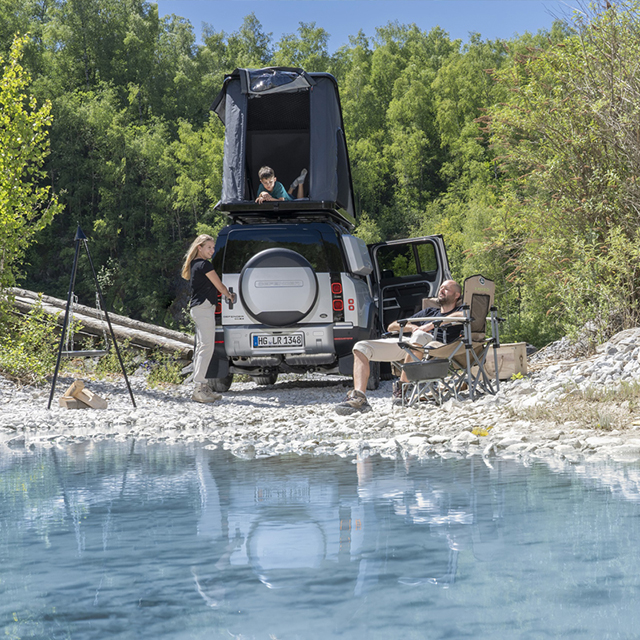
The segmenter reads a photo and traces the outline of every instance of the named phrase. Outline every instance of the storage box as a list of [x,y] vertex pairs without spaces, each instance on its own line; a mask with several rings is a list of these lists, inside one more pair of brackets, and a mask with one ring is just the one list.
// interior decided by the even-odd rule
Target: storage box
[[[497,350],[499,379],[504,380],[510,379],[513,375],[519,373],[523,375],[527,375],[527,365],[526,342],[520,342],[518,343],[506,343],[501,345]],[[485,365],[488,376],[495,377],[494,352],[493,347],[489,347],[486,358]]]

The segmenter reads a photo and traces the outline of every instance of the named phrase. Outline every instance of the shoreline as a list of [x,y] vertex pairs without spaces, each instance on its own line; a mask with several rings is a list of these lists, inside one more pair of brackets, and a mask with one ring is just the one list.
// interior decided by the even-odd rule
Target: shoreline
[[571,464],[605,461],[640,462],[640,412],[636,413],[636,392],[640,403],[640,328],[622,331],[586,358],[533,360],[529,376],[500,384],[500,393],[475,400],[449,401],[440,407],[426,403],[407,409],[391,405],[391,381],[382,382],[378,390],[367,393],[373,412],[339,417],[333,409],[350,387],[350,379],[334,376],[284,376],[273,386],[260,387],[251,382],[235,383],[220,401],[206,405],[190,401],[191,385],[166,385],[161,388],[148,388],[142,373],[130,377],[137,408],[132,405],[123,379],[85,379],[88,388],[109,401],[107,410],[70,410],[58,407],[57,400],[74,378],[60,377],[51,411],[46,409],[50,388],[19,387],[0,377],[0,446],[16,449],[59,446],[89,440],[143,438],[149,442],[179,443],[200,442],[207,446],[221,446],[243,459],[291,454],[336,455],[347,457],[378,455],[388,458],[466,457],[477,454],[489,462],[493,457],[513,458],[526,462],[561,460]]

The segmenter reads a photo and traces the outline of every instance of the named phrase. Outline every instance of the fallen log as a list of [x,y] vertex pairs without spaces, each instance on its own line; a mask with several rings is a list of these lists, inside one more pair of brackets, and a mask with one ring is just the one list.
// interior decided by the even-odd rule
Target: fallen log
[[[109,312],[109,318],[111,322],[122,326],[147,332],[180,341],[193,342],[193,336],[189,334],[169,329],[156,325],[136,320],[120,315]],[[41,297],[43,303],[56,307],[62,310],[66,308],[67,301],[50,296],[18,288],[10,288],[9,292],[18,297],[24,298],[36,301]],[[78,304],[73,304],[74,309],[83,314],[100,320],[104,319],[104,312],[94,308]]]
[[[116,339],[120,341],[128,340],[132,346],[148,349],[158,349],[163,352],[174,354],[184,359],[191,359],[193,355],[193,349],[194,339],[191,335],[135,320],[116,314],[109,313],[109,317]],[[63,326],[66,301],[50,296],[38,294],[34,292],[17,288],[9,289],[14,298],[14,303],[17,309],[24,313],[28,313],[40,298],[42,311],[55,317],[58,324]],[[108,326],[104,318],[104,313],[96,309],[83,305],[73,304],[73,315],[74,321],[82,325],[82,333],[101,337],[106,330],[108,336]]]

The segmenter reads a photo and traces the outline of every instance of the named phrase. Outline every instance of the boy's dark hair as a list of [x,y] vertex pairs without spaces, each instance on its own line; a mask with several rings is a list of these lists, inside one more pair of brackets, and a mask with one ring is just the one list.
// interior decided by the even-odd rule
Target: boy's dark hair
[[260,180],[267,179],[271,178],[275,176],[274,170],[270,167],[268,166],[264,166],[259,169],[258,175]]

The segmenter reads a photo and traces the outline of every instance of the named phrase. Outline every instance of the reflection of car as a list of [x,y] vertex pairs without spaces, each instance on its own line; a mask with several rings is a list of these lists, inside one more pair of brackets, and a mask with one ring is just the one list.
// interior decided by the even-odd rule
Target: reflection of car
[[[273,384],[280,372],[319,372],[352,374],[352,348],[357,340],[376,336],[393,320],[410,315],[420,308],[422,298],[435,295],[442,281],[450,276],[443,238],[436,236],[382,243],[369,248],[352,234],[356,220],[348,156],[336,81],[330,74],[275,68],[258,70],[237,70],[227,78],[213,108],[226,126],[222,197],[216,208],[228,214],[231,224],[219,232],[213,264],[228,288],[238,294],[236,303],[219,305],[215,351],[207,376],[216,390],[228,390],[234,373],[250,374],[258,383]],[[256,203],[258,169],[263,165],[274,166],[278,178],[286,185],[304,168],[308,168],[305,199]],[[375,369],[369,386],[376,387],[378,378]]]

